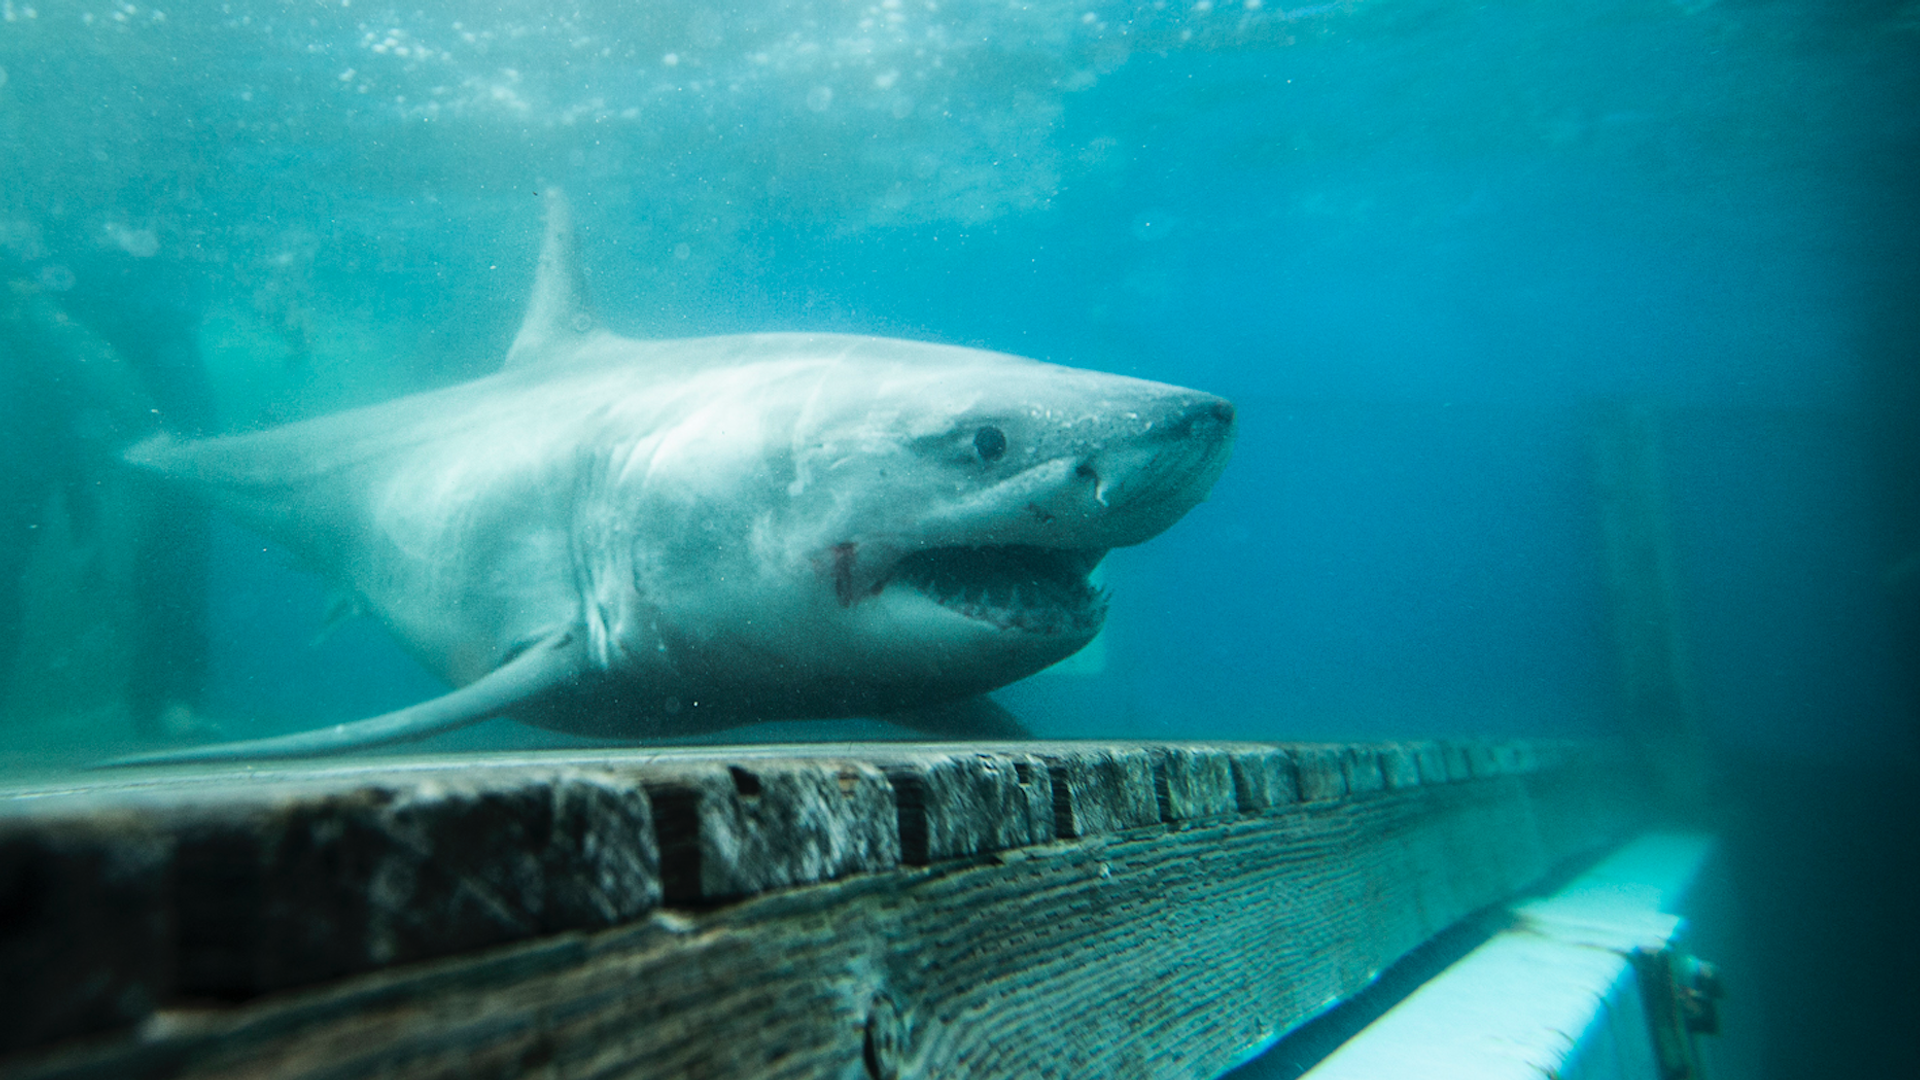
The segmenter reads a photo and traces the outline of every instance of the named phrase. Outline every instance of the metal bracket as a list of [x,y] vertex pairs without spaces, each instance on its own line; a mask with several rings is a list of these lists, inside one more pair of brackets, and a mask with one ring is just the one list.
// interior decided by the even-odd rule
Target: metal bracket
[[1724,986],[1718,968],[1673,946],[1655,949],[1637,948],[1630,955],[1638,977],[1662,1080],[1705,1080],[1704,1066],[1694,1039],[1698,1035],[1718,1035],[1720,1028],[1717,1002],[1724,996]]

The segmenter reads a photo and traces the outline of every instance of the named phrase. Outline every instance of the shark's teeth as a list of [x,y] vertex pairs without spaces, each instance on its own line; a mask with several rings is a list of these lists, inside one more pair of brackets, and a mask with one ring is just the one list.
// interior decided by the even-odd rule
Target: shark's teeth
[[1046,634],[1096,632],[1103,623],[1107,607],[1106,593],[1089,585],[1087,574],[1103,553],[1020,546],[986,546],[929,549],[909,555],[896,567],[892,576],[957,614],[1009,630]]

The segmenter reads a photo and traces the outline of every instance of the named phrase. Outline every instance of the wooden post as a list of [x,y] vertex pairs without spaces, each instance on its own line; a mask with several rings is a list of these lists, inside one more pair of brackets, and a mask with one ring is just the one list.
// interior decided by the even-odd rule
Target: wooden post
[[1672,811],[1695,817],[1710,808],[1711,769],[1701,732],[1700,707],[1690,661],[1670,522],[1658,416],[1649,406],[1634,404],[1611,409],[1598,422],[1594,446],[1606,575],[1618,663],[1624,726]]
[[0,792],[0,1075],[18,1078],[212,1076],[1030,1077],[1213,1077],[1367,984],[1381,970],[1462,916],[1510,897],[1569,858],[1619,838],[1640,816],[1619,751],[1570,743],[1421,743],[1353,745],[1028,743],[931,746],[918,744],[505,754],[306,765],[164,769]]

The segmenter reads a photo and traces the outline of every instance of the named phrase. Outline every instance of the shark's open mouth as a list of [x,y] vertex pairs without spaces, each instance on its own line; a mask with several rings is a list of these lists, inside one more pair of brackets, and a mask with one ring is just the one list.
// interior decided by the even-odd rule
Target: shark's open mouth
[[1105,552],[1051,549],[1029,546],[935,547],[902,557],[892,577],[958,614],[1008,629],[1044,634],[1092,634],[1100,629],[1107,611],[1106,594],[1089,583],[1088,575]]

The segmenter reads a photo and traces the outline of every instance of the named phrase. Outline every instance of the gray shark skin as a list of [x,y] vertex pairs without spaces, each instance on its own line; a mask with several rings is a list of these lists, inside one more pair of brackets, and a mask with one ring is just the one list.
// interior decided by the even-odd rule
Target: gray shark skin
[[625,739],[707,732],[759,720],[883,715],[944,736],[1007,737],[1020,727],[981,696],[1074,654],[1101,629],[1106,601],[1086,577],[1108,550],[1152,539],[1204,498],[1228,459],[1235,429],[1232,405],[1207,393],[968,348],[841,334],[774,333],[656,341],[627,339],[599,327],[583,305],[567,204],[555,193],[529,312],[500,373],[464,384],[251,434],[186,443],[155,439],[128,452],[130,463],[186,484],[344,586],[423,664],[459,690],[382,717],[301,734],[121,759],[117,764],[308,756],[414,739],[500,715],[564,732]]

